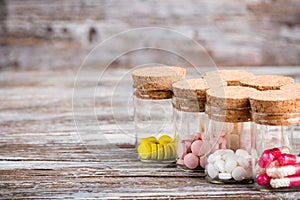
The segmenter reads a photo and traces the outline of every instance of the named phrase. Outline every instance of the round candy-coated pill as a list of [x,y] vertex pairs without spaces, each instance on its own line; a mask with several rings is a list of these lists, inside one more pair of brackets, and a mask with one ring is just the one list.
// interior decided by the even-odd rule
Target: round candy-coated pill
[[237,149],[235,154],[242,157],[247,158],[250,156],[248,152],[245,150],[241,149]]
[[164,158],[164,148],[162,144],[157,144],[157,159],[159,160],[163,160]]
[[231,173],[232,172],[235,167],[236,169],[237,163],[235,160],[226,160],[224,170],[225,168],[225,172]]
[[224,172],[225,170],[225,161],[220,159],[221,160],[216,160],[214,163],[214,165],[215,169],[219,171],[220,172]]
[[173,143],[170,143],[164,146],[164,160],[167,160],[172,158],[172,153],[171,144]]
[[210,178],[214,178],[218,176],[218,172],[215,168],[214,165],[209,163],[206,168],[207,169],[207,173]]
[[199,158],[192,153],[187,154],[184,158],[184,165],[190,169],[194,169],[198,166],[199,162]]
[[219,173],[218,176],[219,179],[228,180],[232,178],[231,174],[229,173]]
[[221,159],[221,155],[217,155],[211,154],[208,158],[208,160],[207,158],[208,163],[213,163],[217,160],[220,160]]
[[193,141],[197,140],[201,140],[201,134],[200,133],[196,133],[195,135],[194,133],[193,140]]
[[157,139],[153,136],[149,136],[151,137],[141,138],[141,142],[140,140],[141,144],[143,142],[147,142],[145,143],[149,142],[156,143],[157,141]]
[[191,146],[191,150],[194,155],[199,156],[203,146],[203,142],[201,140],[197,140],[193,142]]
[[184,165],[184,160],[180,158],[177,160],[177,164],[182,165]]
[[157,158],[157,152],[158,154],[157,149],[157,144],[155,143],[151,143],[151,158],[152,160],[156,160]]
[[240,181],[244,179],[246,177],[248,177],[247,173],[245,169],[239,166],[235,168],[232,172],[232,176],[236,181]]
[[171,142],[172,140],[172,138],[168,135],[163,135],[159,138],[158,143],[159,143],[163,145],[165,145]]
[[138,153],[141,159],[150,159],[151,155],[151,147],[150,143],[140,143],[140,145],[138,147]]
[[265,186],[270,184],[270,182],[271,178],[266,174],[259,174],[261,175],[257,176],[256,181],[259,185]]
[[201,156],[200,159],[200,166],[203,168],[205,168],[205,164],[206,158],[205,156]]

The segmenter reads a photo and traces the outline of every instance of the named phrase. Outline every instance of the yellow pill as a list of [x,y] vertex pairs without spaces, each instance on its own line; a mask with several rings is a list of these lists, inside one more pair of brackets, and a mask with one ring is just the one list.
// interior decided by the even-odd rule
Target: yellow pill
[[169,136],[167,135],[163,135],[159,138],[158,142],[161,144],[165,145],[171,142],[172,140],[173,139]]
[[176,157],[177,155],[176,150],[175,143],[171,142],[173,143],[169,143],[171,150],[172,153],[171,154],[170,159],[172,159]]
[[140,142],[142,143],[147,142],[152,143],[156,143],[157,141],[157,139],[153,136],[149,136],[151,137],[141,138]]
[[155,143],[151,143],[151,152],[152,150],[151,154],[151,158],[152,160],[156,160],[157,158],[158,151],[157,148],[157,144]]
[[164,148],[162,144],[157,144],[157,159],[159,160],[163,160],[164,158]]
[[164,146],[164,160],[167,160],[171,158],[172,156],[172,150],[170,144],[168,144]]
[[140,158],[146,160],[146,159],[150,159],[151,155],[151,145],[148,143],[141,143],[138,147],[138,153]]

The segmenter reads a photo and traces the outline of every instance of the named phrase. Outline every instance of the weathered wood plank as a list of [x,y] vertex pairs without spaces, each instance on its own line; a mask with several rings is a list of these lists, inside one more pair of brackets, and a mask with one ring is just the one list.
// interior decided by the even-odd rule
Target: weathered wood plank
[[[96,116],[91,116],[89,112],[85,111],[87,105],[84,103],[88,95],[83,94],[80,101],[76,105],[80,112],[77,119],[84,124],[75,128],[72,105],[72,93],[75,75],[74,71],[8,71],[0,73],[0,198],[4,199],[21,198],[78,198],[123,198],[127,199],[138,198],[144,199],[153,198],[167,199],[172,198],[200,198],[213,199],[217,198],[248,199],[300,199],[300,192],[282,193],[266,193],[257,191],[252,185],[215,185],[207,183],[203,177],[203,173],[194,173],[188,174],[180,171],[172,164],[165,166],[158,164],[146,164],[138,161],[134,147],[134,138],[133,125],[126,109],[128,105],[126,93],[131,92],[131,82],[128,76],[122,79],[122,91],[116,97],[115,105],[111,104],[112,89],[117,82],[119,76],[127,73],[129,69],[123,68],[116,68],[107,72],[99,86],[99,92],[95,102]],[[274,68],[262,67],[264,68],[249,68],[252,72],[291,75],[300,80],[300,67]],[[95,80],[87,75],[92,72],[88,72],[86,77],[82,79],[85,88],[95,87]]]

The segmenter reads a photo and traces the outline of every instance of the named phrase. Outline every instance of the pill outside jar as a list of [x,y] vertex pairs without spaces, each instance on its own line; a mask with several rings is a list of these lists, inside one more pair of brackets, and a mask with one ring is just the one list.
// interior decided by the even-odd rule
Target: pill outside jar
[[138,159],[144,162],[171,163],[176,161],[176,156],[175,133],[173,125],[173,118],[172,95],[171,87],[173,83],[184,79],[186,72],[184,68],[168,66],[161,66],[159,67],[153,67],[141,68],[133,71],[132,74],[134,91],[133,95],[134,103],[134,119],[136,138],[136,146],[138,157]]
[[250,152],[251,152],[253,141],[251,130],[251,118],[249,98],[249,94],[256,92],[256,89],[238,86],[228,86],[215,89],[209,89],[207,92],[207,99],[206,112],[208,115],[209,121],[207,129],[206,150],[208,153],[206,163],[206,177],[209,182],[218,184],[229,183],[253,183],[253,178]]
[[177,149],[177,167],[182,170],[188,172],[204,172],[205,164],[204,148],[205,138],[205,132],[207,120],[207,116],[205,112],[206,92],[208,85],[204,79],[190,79],[177,82],[172,85],[173,95],[174,126],[175,129]]
[[253,159],[253,167],[254,177],[256,181],[255,186],[258,189],[262,191],[300,191],[300,133],[299,125],[300,123],[300,108],[299,104],[300,96],[298,92],[298,97],[295,96],[295,91],[288,91],[274,90],[272,91],[266,91],[258,93],[250,97],[251,106],[252,110],[253,128],[255,139],[255,145],[252,151]]

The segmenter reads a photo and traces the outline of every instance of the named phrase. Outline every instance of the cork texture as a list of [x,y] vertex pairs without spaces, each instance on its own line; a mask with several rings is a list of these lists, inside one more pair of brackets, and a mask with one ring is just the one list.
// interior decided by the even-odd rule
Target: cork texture
[[172,90],[175,96],[177,97],[195,99],[195,98],[200,99],[205,99],[206,97],[206,90],[208,90],[208,85],[204,79],[188,79],[190,80],[185,80],[179,81],[173,84],[172,86]]
[[204,76],[205,78],[210,77],[215,77],[218,79],[220,79],[226,82],[228,86],[238,86],[240,85],[240,81],[241,79],[251,77],[255,75],[253,73],[241,70],[216,70],[218,71],[206,72]]
[[211,89],[207,90],[206,95],[207,93],[207,104],[213,106],[221,108],[233,109],[240,108],[250,107],[250,105],[249,98],[250,94],[254,93],[258,90],[251,88],[247,87],[235,86],[225,86],[217,89]]
[[164,99],[168,99],[172,98],[172,91],[168,90],[169,91],[160,91],[142,90],[136,89],[134,93],[137,98],[144,99],[151,99],[155,100]]
[[292,96],[294,96],[292,92],[293,91],[275,90],[269,90],[265,91],[257,91],[257,92],[250,95],[250,101],[252,112],[257,113],[275,114],[280,113],[293,113],[298,111],[296,104],[296,99]]
[[280,89],[286,91],[290,91],[290,92],[293,96],[295,98],[296,104],[297,112],[300,112],[300,83],[296,83],[287,85],[281,87]]
[[173,97],[173,107],[180,111],[191,112],[205,112],[205,107],[206,99],[190,99],[182,98],[174,96]]
[[242,79],[240,80],[240,84],[243,86],[251,87],[262,91],[269,90],[279,90],[282,86],[295,83],[294,82],[294,79],[291,77],[285,76],[267,75],[256,75],[251,77]]
[[150,67],[137,69],[132,72],[133,83],[133,87],[140,89],[147,90],[171,90],[173,82],[174,83],[183,80],[185,77],[186,71],[184,68],[171,66],[160,66],[156,67]]

